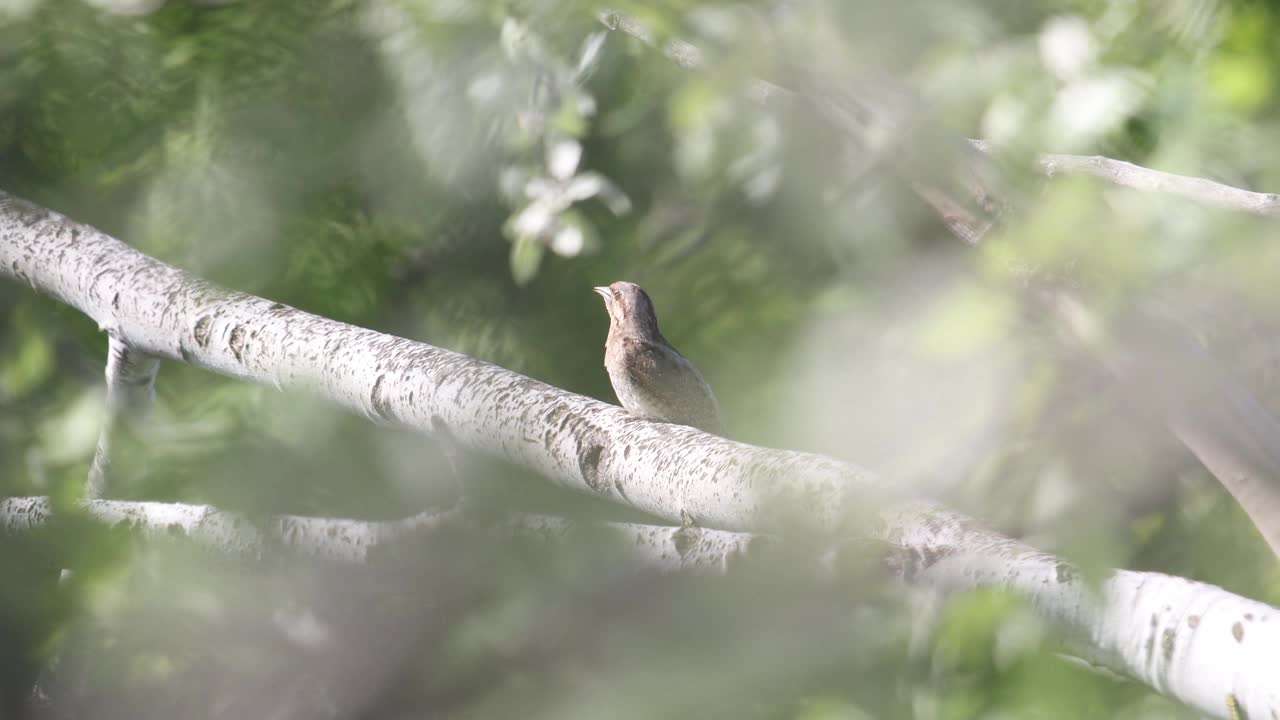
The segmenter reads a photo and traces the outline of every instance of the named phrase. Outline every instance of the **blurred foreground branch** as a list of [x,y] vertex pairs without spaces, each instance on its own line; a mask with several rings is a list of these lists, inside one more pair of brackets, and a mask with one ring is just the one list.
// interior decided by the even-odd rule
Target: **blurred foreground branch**
[[[465,529],[475,530],[491,525],[505,536],[550,539],[573,537],[578,524],[561,517],[537,514],[516,514],[493,523],[460,507],[387,521],[372,521],[287,515],[252,517],[207,505],[115,500],[88,500],[76,510],[112,528],[123,529],[147,539],[187,541],[227,556],[257,558],[272,551],[281,550],[338,562],[366,563],[397,546],[429,540],[432,535]],[[747,534],[705,529],[604,521],[591,526],[617,538],[644,565],[667,571],[709,569],[723,571],[733,556],[747,552],[754,538]],[[48,497],[23,497],[0,499],[0,532],[12,534],[25,532],[47,524],[58,515]]]
[[[1066,630],[1086,659],[1131,677],[1215,716],[1227,718],[1227,696],[1253,715],[1280,708],[1280,692],[1271,681],[1270,669],[1280,665],[1280,610],[1183,579],[1115,572],[1097,594],[1070,564],[982,528],[968,518],[934,507],[902,503],[886,506],[885,484],[859,468],[820,456],[737,443],[690,428],[655,422],[457,353],[333,321],[257,297],[227,291],[149,257],[92,228],[0,192],[0,271],[78,308],[131,348],[259,383],[310,390],[370,419],[449,437],[460,444],[537,471],[552,482],[677,521],[688,515],[704,526],[769,532],[793,517],[836,536],[856,533],[901,548],[900,575],[939,589],[1004,588],[1028,598],[1043,617]],[[245,526],[238,519],[208,508],[99,501],[91,505],[112,522],[152,522],[215,540]],[[305,544],[334,521],[289,518],[239,540],[248,546],[291,540]],[[386,525],[341,525],[357,555],[389,533],[406,532],[429,517]],[[23,515],[47,518],[47,505],[27,498],[6,505],[20,527]],[[677,550],[697,529],[671,529],[665,541]],[[857,504],[871,509],[856,517],[851,509]]]

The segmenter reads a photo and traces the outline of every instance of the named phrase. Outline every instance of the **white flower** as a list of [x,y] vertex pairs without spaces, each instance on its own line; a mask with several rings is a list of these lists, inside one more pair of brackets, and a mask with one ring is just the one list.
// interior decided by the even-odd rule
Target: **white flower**
[[1077,16],[1059,16],[1051,19],[1046,23],[1039,36],[1039,45],[1041,57],[1046,67],[1063,81],[1069,81],[1078,77],[1094,64],[1097,54],[1097,47],[1090,28],[1086,21]]

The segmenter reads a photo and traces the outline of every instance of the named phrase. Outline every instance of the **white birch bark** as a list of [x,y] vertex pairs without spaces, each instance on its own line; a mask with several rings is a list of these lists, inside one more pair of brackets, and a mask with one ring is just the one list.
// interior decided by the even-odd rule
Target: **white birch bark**
[[1216,718],[1232,718],[1231,702],[1249,718],[1280,716],[1280,609],[1233,594],[1214,586],[1160,573],[1114,570],[1095,588],[1071,564],[978,527],[964,517],[936,511],[933,523],[912,525],[909,518],[889,523],[911,528],[895,538],[912,551],[905,572],[908,578],[946,591],[1001,586],[1026,597],[1042,618],[1067,631],[1072,651],[1092,663],[1131,678]]
[[[1026,596],[1045,617],[1069,630],[1086,658],[1218,717],[1228,717],[1228,696],[1250,717],[1280,715],[1275,669],[1280,666],[1280,610],[1186,580],[1117,572],[1095,596],[1070,564],[978,527],[973,521],[936,508],[898,505],[875,514],[889,494],[869,472],[828,458],[737,443],[690,428],[655,422],[457,353],[329,320],[257,297],[226,291],[143,255],[94,229],[0,192],[0,271],[81,309],[131,348],[272,386],[305,388],[372,419],[448,436],[455,442],[532,469],[554,482],[677,521],[688,516],[705,526],[768,531],[797,513],[812,525],[833,533],[847,531],[885,540],[901,548],[904,578],[944,588],[1002,587]],[[675,529],[662,540],[678,553],[682,541]],[[181,515],[191,524],[206,516]],[[850,510],[858,503],[865,509],[860,517]],[[850,518],[870,521],[853,528]]]
[[[460,507],[387,521],[365,521],[337,518],[278,515],[253,518],[207,505],[98,499],[83,502],[77,510],[112,528],[123,528],[145,539],[192,543],[226,556],[259,559],[274,551],[286,551],[305,556],[346,563],[370,563],[377,553],[410,543],[429,542],[433,534],[458,529],[493,529],[506,536],[553,541],[572,541],[582,529],[614,536],[640,565],[668,572],[724,572],[733,558],[747,553],[759,540],[750,534],[691,527],[664,526],[618,522],[605,522],[586,525],[561,517],[542,514],[515,514],[485,526],[488,521]],[[55,510],[47,496],[7,498],[0,500],[0,533],[20,534],[45,525],[55,517]]]

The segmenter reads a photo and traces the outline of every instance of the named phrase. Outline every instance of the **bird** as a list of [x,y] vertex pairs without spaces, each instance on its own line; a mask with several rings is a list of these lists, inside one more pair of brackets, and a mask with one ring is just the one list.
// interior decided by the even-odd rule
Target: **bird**
[[697,368],[671,345],[660,332],[655,308],[647,292],[634,282],[618,281],[606,287],[593,287],[594,291],[602,296],[610,318],[610,327],[605,345],[604,364],[616,395],[623,408],[638,416],[694,427],[713,434],[724,435],[724,427],[715,395]]

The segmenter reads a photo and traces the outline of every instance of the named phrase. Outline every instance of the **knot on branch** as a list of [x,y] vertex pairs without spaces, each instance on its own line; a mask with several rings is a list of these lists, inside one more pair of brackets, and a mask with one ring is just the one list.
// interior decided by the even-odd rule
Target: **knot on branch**
[[606,491],[608,486],[607,481],[601,478],[599,467],[605,455],[605,447],[592,432],[580,445],[577,457],[579,470],[583,479],[587,486],[594,490],[602,492]]

